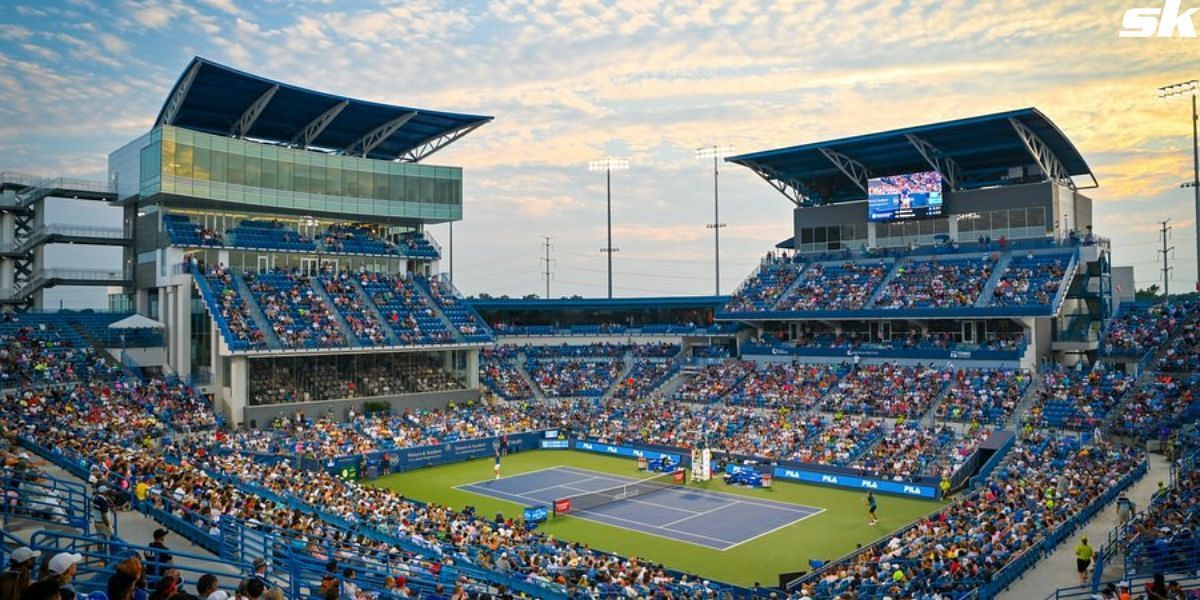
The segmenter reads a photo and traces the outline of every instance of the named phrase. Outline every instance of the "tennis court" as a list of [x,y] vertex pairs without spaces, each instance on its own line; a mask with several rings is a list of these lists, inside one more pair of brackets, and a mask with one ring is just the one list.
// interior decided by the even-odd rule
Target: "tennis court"
[[[642,490],[621,499],[592,507],[572,510],[570,516],[720,550],[726,550],[819,513],[825,509],[680,486],[666,486]],[[551,505],[555,499],[579,496],[633,483],[640,480],[566,466],[556,466],[496,480],[489,480],[458,486],[457,489],[526,505]]]

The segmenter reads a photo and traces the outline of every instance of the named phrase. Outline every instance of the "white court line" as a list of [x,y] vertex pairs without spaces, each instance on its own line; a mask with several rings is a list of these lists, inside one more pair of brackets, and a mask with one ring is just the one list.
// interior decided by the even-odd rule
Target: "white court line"
[[668,528],[681,522],[705,515],[728,508],[737,506],[740,502],[735,502],[728,504],[724,504],[715,508],[693,514],[687,517],[661,525],[664,528]]
[[[587,509],[576,513],[566,513],[571,516],[585,515],[589,514],[607,519],[611,519],[642,526],[642,529],[634,528],[622,528],[646,534],[655,535],[646,529],[659,529],[673,533],[689,535],[694,537],[706,539],[725,544],[735,544],[732,541],[687,531],[682,531],[666,530],[662,527],[649,524],[642,521],[637,521],[602,513],[593,512]],[[608,524],[607,522],[594,518],[589,519],[587,516],[580,516],[580,518]],[[676,541],[684,541],[677,537],[670,536],[658,535]],[[712,549],[712,546],[703,546]],[[718,548],[722,550],[725,548]]]
[[[813,509],[822,511],[825,509],[804,505],[784,502],[767,498],[761,498],[716,490],[697,488],[684,487],[669,488],[678,492],[697,493],[703,495],[724,496],[742,504],[768,508],[808,515]],[[623,482],[633,482],[639,480],[612,474],[603,474],[599,478],[619,480]],[[562,469],[587,473],[597,473],[589,470],[565,465]]]
[[[560,465],[559,465],[549,467],[518,473],[505,477],[503,477],[499,480],[510,479],[532,474],[561,469],[565,469],[567,467]],[[479,485],[487,482],[498,481],[493,477],[480,480],[455,486],[456,489],[460,487],[471,485]]]
[[526,495],[557,488],[563,488],[580,491],[578,488],[572,487],[573,485],[596,479],[600,479],[598,476],[585,479],[572,481],[565,484],[560,484],[532,490],[525,491],[522,495]]
[[738,542],[722,550],[728,550],[741,545],[765,536],[771,534],[822,513],[827,510],[823,508],[790,522]]

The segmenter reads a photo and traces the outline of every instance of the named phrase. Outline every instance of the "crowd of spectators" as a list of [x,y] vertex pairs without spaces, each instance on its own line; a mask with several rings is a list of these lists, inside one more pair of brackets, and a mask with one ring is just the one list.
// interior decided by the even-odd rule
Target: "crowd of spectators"
[[197,273],[202,272],[215,296],[216,306],[211,307],[215,315],[219,315],[219,320],[223,321],[234,339],[230,341],[231,346],[241,345],[245,347],[233,349],[258,349],[266,346],[266,336],[254,322],[248,301],[237,290],[233,273],[223,265],[204,268],[194,261],[193,266]]
[[297,269],[293,270],[276,269],[265,273],[244,272],[243,277],[280,342],[287,348],[302,348],[342,346],[346,344],[345,336],[334,318],[328,305],[311,286],[311,279]]
[[1159,367],[1162,371],[1176,373],[1200,372],[1200,322],[1193,320],[1183,326],[1183,330],[1164,352],[1159,362]]
[[1116,317],[1108,321],[1102,334],[1101,346],[1100,350],[1103,355],[1114,356],[1140,357],[1162,344],[1196,309],[1195,302],[1169,302],[1150,305],[1136,304],[1124,307]]
[[772,305],[787,290],[800,274],[803,266],[783,252],[770,252],[762,260],[758,268],[733,294],[725,307],[726,312],[743,312],[771,310]]
[[775,311],[824,311],[857,310],[863,308],[880,282],[884,279],[892,266],[891,262],[877,262],[815,263],[804,273],[803,280],[789,293],[779,300]]
[[251,405],[276,404],[442,391],[463,389],[464,383],[451,372],[444,370],[435,357],[414,358],[410,356],[381,358],[378,362],[353,369],[346,369],[335,363],[318,361],[267,365],[250,369],[249,384]]
[[416,288],[409,274],[403,273],[392,276],[376,272],[362,273],[361,283],[384,318],[403,344],[409,345],[414,344],[447,343],[453,340],[451,333],[440,320],[435,309],[422,293]]
[[818,365],[774,363],[760,365],[745,377],[737,387],[726,397],[730,403],[774,408],[779,407],[789,407],[799,410],[808,410],[818,405],[824,394],[844,375],[846,367],[831,365]]
[[612,385],[616,377],[624,367],[624,361],[617,359],[560,359],[556,360],[529,360],[526,364],[526,369],[532,379],[546,397],[561,398],[584,396],[602,396]]
[[860,470],[872,477],[886,480],[907,481],[916,476],[928,474],[947,476],[951,473],[930,473],[930,469],[947,448],[959,438],[954,428],[946,426],[927,428],[912,421],[895,424],[880,440],[866,452],[859,455],[849,466]]
[[1102,424],[1136,378],[1117,371],[1110,371],[1098,368],[1089,371],[1057,369],[1045,372],[1043,389],[1038,392],[1038,396],[1025,419],[1041,426],[1059,427],[1077,430],[1091,430]]
[[1004,424],[1017,406],[1030,383],[1032,375],[1026,371],[1017,369],[959,369],[945,395],[936,408],[936,417],[941,420],[987,424]]
[[16,320],[0,324],[0,389],[29,385],[43,385],[98,380],[110,380],[120,375],[120,368],[88,345],[73,331],[44,324],[35,325],[25,325]]
[[1128,392],[1121,402],[1118,414],[1110,425],[1115,434],[1141,440],[1150,439],[1164,441],[1184,422],[1184,413],[1198,400],[1194,392],[1200,388],[1200,374],[1183,375],[1162,373],[1155,376],[1152,381]]
[[936,258],[931,260],[913,261],[897,266],[896,274],[881,292],[875,304],[877,308],[892,309],[948,308],[973,306],[991,275],[996,262],[994,258],[982,258],[962,260],[940,260]]
[[635,399],[644,397],[666,382],[678,369],[676,363],[671,359],[634,358],[629,370],[615,385],[613,389],[613,395],[617,398]]
[[951,375],[948,371],[930,366],[906,366],[890,363],[871,365],[855,365],[854,370],[839,381],[834,388],[824,399],[824,407],[829,410],[867,414],[886,417],[917,417],[925,413],[946,384]]
[[1052,437],[1038,432],[1014,449],[1012,456],[980,492],[958,500],[942,510],[844,560],[825,566],[798,593],[814,598],[889,596],[895,598],[931,597],[935,594],[960,594],[991,581],[999,571],[1024,552],[1065,527],[1072,527],[1070,520],[1093,504],[1136,468],[1143,458],[1135,449],[1102,443],[1082,447],[1075,436]]
[[534,397],[533,391],[517,365],[513,361],[516,357],[517,350],[515,346],[509,345],[499,345],[482,349],[480,356],[480,382],[495,394],[506,400],[524,400]]
[[715,364],[707,365],[678,388],[674,395],[674,399],[681,401],[707,403],[717,401],[733,390],[743,378],[754,371],[755,363],[751,361],[744,361],[731,359]]
[[1063,282],[1066,268],[1069,262],[1069,257],[1064,255],[1035,255],[1031,253],[1024,256],[1014,256],[998,280],[992,294],[991,306],[1014,306],[1047,305],[1054,299]]
[[387,340],[385,326],[368,306],[368,301],[355,283],[352,275],[344,270],[336,274],[325,273],[319,278],[324,290],[331,300],[335,309],[343,318],[354,334],[357,342],[362,345],[384,345]]

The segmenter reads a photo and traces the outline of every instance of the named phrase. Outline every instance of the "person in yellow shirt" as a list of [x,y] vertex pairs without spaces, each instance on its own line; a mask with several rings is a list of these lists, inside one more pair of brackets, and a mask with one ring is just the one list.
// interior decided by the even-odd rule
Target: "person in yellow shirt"
[[145,501],[148,495],[149,485],[145,480],[138,482],[135,487],[135,496],[139,502]]
[[1088,539],[1084,536],[1075,550],[1075,554],[1077,559],[1077,569],[1081,584],[1086,583],[1088,569],[1092,561],[1094,550],[1088,543]]

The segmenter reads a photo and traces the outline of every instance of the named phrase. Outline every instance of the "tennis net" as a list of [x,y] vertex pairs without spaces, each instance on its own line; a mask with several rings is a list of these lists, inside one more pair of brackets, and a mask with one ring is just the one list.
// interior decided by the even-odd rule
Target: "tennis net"
[[668,472],[644,479],[609,488],[558,499],[553,502],[553,507],[555,514],[573,511],[586,510],[610,503],[633,498],[670,488],[682,487],[685,481],[685,471],[681,469],[672,472]]

